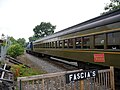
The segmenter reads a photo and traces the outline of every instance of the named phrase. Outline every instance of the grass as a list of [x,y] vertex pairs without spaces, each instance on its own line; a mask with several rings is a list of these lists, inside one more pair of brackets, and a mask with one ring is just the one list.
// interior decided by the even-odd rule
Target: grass
[[23,65],[13,65],[15,64],[11,65],[11,70],[14,74],[15,78],[16,81],[17,79],[17,77],[22,77],[27,76],[38,75],[47,73],[47,72],[42,70],[40,66],[38,66],[33,62],[29,60],[26,56],[27,55],[22,55],[16,58],[18,59],[18,60],[23,63],[31,67],[31,68],[26,67]]

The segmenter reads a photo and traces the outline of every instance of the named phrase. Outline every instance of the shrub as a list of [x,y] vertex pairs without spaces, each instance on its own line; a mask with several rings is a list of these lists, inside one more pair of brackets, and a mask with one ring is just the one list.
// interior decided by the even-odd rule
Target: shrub
[[28,68],[23,65],[13,65],[11,66],[11,70],[14,74],[15,78],[16,81],[17,79],[17,77],[22,77],[26,76],[39,75],[44,73],[46,72],[35,70],[37,69],[32,68]]
[[16,58],[18,56],[23,54],[24,52],[24,48],[22,47],[18,44],[15,44],[11,45],[8,49],[7,54],[14,58]]

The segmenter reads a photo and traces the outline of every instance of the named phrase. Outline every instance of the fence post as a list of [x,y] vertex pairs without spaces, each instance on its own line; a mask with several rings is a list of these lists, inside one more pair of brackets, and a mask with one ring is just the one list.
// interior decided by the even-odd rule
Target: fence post
[[115,90],[115,86],[114,79],[114,67],[112,66],[110,66],[110,74],[111,86],[112,90]]
[[84,90],[84,80],[80,80],[80,90]]
[[44,90],[44,79],[42,79],[42,90]]
[[18,90],[22,90],[22,82],[19,78],[17,81],[18,86]]

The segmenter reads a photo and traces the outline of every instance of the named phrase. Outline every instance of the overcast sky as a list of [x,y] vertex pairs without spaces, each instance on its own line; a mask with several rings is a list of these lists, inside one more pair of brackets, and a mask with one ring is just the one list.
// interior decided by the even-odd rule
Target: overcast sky
[[56,25],[56,29],[55,32],[66,28],[82,22],[98,16],[104,11],[104,6],[111,0],[0,0],[0,36],[2,33],[9,36],[13,36],[16,39],[21,38],[25,38],[28,42],[28,37],[32,36],[34,34],[33,32],[33,28],[37,25],[38,25],[42,22],[49,22],[53,25]]

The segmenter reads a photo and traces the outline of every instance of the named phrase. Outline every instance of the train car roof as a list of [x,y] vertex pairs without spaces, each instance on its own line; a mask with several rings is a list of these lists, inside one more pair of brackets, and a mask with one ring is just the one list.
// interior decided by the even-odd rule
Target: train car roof
[[[120,18],[120,9],[116,10],[115,10],[102,15],[89,20],[83,22],[75,25],[62,30],[57,32],[53,34],[42,38],[35,41],[33,42],[37,42],[45,40],[56,37],[60,37],[58,36],[69,34],[75,32],[84,30],[89,29],[91,28],[100,26],[112,23],[120,21],[118,18]],[[111,18],[112,17],[114,18]]]

